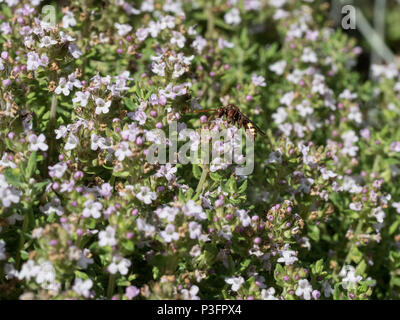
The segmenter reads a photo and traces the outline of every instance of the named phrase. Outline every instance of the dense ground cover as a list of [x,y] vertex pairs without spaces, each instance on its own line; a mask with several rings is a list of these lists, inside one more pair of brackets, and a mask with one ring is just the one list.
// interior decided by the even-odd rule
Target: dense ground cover
[[[398,65],[373,65],[371,81],[357,67],[357,58],[362,54],[361,41],[351,38],[340,29],[333,28],[328,17],[329,3],[317,0],[216,0],[70,1],[51,3],[38,0],[0,0],[0,298],[6,299],[398,299],[400,294],[400,136],[400,76]],[[165,130],[169,149],[175,143],[180,147],[189,141],[192,153],[204,153],[202,129],[224,129],[233,140],[240,133],[239,122],[197,111],[227,106],[233,103],[266,134],[257,134],[254,144],[254,170],[245,176],[236,174],[237,164],[225,162],[222,156],[233,148],[226,140],[214,141],[211,149],[221,153],[209,163],[149,163],[147,156],[160,137],[154,129]],[[234,141],[233,149],[244,147]],[[175,130],[168,129],[176,122]]]

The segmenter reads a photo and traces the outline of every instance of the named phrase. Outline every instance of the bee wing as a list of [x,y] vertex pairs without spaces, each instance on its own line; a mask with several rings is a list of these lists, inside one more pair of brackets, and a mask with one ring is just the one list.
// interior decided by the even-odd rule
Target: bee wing
[[241,115],[245,120],[249,122],[254,129],[263,136],[265,136],[265,133],[252,121],[246,116],[242,113],[241,114]]

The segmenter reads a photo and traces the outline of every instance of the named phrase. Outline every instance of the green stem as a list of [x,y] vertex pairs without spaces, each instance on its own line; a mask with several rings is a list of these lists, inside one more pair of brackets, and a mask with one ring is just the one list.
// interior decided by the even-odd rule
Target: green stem
[[53,159],[53,157],[55,146],[55,139],[54,141],[55,136],[54,132],[55,128],[56,114],[57,105],[58,105],[57,95],[54,93],[52,97],[52,99],[50,111],[50,116],[48,128],[49,132],[49,153],[47,159],[47,165],[49,165],[51,160]]
[[115,276],[114,274],[110,274],[109,277],[108,285],[107,290],[107,298],[110,299],[111,299],[114,291],[115,281]]
[[201,193],[203,189],[203,186],[209,172],[209,168],[208,165],[204,165],[202,174],[196,189],[196,193],[193,199],[195,201],[197,200]]
[[207,17],[207,30],[206,37],[210,39],[213,37],[214,33],[214,18],[212,9],[213,7],[213,2],[214,1],[210,0],[207,3],[207,4],[204,9]]
[[344,262],[344,265],[346,265],[350,264],[351,260],[351,256],[353,248],[356,245],[358,237],[362,230],[363,223],[363,219],[360,217],[355,231],[353,237],[349,250]]
[[29,225],[29,212],[25,212],[24,217],[22,229],[22,233],[21,234],[17,252],[16,261],[16,268],[18,269],[20,268],[21,258],[21,250],[23,249],[25,242],[24,232],[25,233],[26,233]]

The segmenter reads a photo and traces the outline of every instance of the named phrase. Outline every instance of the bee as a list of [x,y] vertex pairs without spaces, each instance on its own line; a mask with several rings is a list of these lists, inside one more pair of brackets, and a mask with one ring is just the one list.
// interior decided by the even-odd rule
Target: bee
[[214,111],[214,113],[209,117],[208,121],[210,121],[212,117],[220,118],[225,117],[229,123],[238,125],[239,130],[242,126],[252,136],[255,141],[258,132],[261,136],[265,136],[265,133],[246,116],[243,114],[237,106],[233,104],[229,104],[228,106],[224,107],[220,107],[216,109],[198,110],[193,111],[196,112],[209,112]]

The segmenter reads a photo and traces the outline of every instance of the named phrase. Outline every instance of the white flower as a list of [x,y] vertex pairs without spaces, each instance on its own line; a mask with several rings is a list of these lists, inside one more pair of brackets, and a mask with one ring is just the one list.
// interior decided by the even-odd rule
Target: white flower
[[63,126],[61,126],[57,129],[55,129],[56,137],[56,139],[65,138],[68,132],[68,128],[67,127],[62,125]]
[[115,274],[118,272],[122,275],[126,275],[128,272],[131,265],[131,262],[127,259],[123,258],[119,256],[114,256],[112,262],[107,268],[107,269],[111,274]]
[[199,220],[203,220],[207,219],[207,215],[206,214],[203,210],[202,206],[197,204],[192,200],[190,199],[184,206],[183,204],[182,210],[185,216],[194,217]]
[[286,266],[287,265],[291,265],[295,263],[298,259],[296,256],[296,252],[292,250],[281,250],[280,253],[282,257],[281,257],[276,261],[279,262],[284,262]]
[[141,125],[145,124],[146,120],[147,120],[147,116],[145,112],[144,111],[139,109],[140,110],[138,110],[132,114],[128,114],[128,116],[130,116],[132,120],[138,121],[139,125]]
[[172,45],[173,44],[176,44],[179,48],[183,48],[185,45],[186,39],[181,33],[176,31],[172,31],[172,35],[173,35],[170,41]]
[[225,225],[219,230],[218,235],[220,237],[226,238],[225,239],[230,241],[232,238],[232,233],[231,226],[229,225]]
[[153,38],[157,37],[161,29],[161,27],[160,22],[156,22],[152,20],[149,22],[148,29],[150,33]]
[[111,105],[111,101],[109,101],[105,102],[102,98],[97,98],[95,102],[96,102],[96,108],[95,112],[96,114],[100,114],[102,113],[107,114]]
[[[0,175],[0,198],[2,203],[5,208],[10,207],[12,203],[19,203],[20,199],[20,197],[22,193],[14,188],[13,186],[9,186],[6,182],[4,175]],[[7,218],[10,220],[14,216],[11,216]]]
[[91,150],[95,151],[99,148],[105,150],[111,148],[111,144],[109,140],[100,136],[96,135],[97,134],[92,134],[91,137]]
[[345,89],[339,96],[340,99],[344,99],[351,100],[356,99],[358,95],[356,93],[352,93],[349,89]]
[[286,119],[288,115],[284,108],[283,107],[279,107],[276,112],[272,115],[272,117],[274,120],[276,124],[282,124]]
[[137,199],[138,199],[146,204],[151,204],[151,202],[157,199],[157,195],[154,191],[153,193],[150,188],[146,186],[141,186],[140,188],[140,192],[136,194]]
[[121,133],[121,137],[125,140],[130,140],[128,141],[133,142],[135,141],[138,134],[140,134],[140,130],[137,126],[136,123],[133,123],[129,125],[127,130],[123,130]]
[[342,140],[343,138],[344,145],[341,151],[342,151],[343,154],[347,154],[351,157],[355,157],[359,148],[358,146],[354,146],[354,144],[360,140],[353,130],[349,130],[341,135]]
[[225,282],[231,285],[231,290],[237,292],[245,281],[243,277],[240,276],[238,277],[227,278],[226,277]]
[[397,213],[400,214],[400,201],[398,202],[394,202],[392,203],[392,207],[395,208]]
[[342,285],[344,289],[352,289],[356,287],[357,283],[361,281],[362,280],[362,276],[356,275],[356,271],[354,267],[350,265],[345,265],[341,271],[339,275],[343,278],[342,281]]
[[73,104],[80,103],[81,106],[84,107],[86,106],[89,100],[90,96],[90,92],[86,91],[86,92],[77,91],[75,95],[75,98],[72,99]]
[[88,279],[84,281],[82,279],[78,278],[76,278],[74,284],[74,285],[72,288],[77,294],[86,298],[88,298],[90,294],[90,289],[92,288],[93,284],[92,280]]
[[261,1],[259,0],[244,0],[244,6],[245,10],[249,11],[252,10],[259,10],[261,6]]
[[76,21],[72,12],[70,11],[66,11],[62,19],[62,22],[63,28],[69,28],[71,26],[75,26],[77,22]]
[[302,57],[301,58],[302,61],[307,63],[316,63],[318,61],[317,56],[314,51],[310,48],[306,47],[308,48],[304,48]]
[[56,278],[56,273],[54,268],[51,262],[47,261],[43,262],[39,265],[39,267],[38,272],[36,276],[36,282],[40,284],[51,284],[55,282]]
[[162,208],[158,208],[155,212],[160,219],[165,219],[170,222],[172,222],[174,221],[176,216],[179,212],[179,209],[177,208],[172,207],[168,206],[166,206]]
[[125,142],[121,142],[118,148],[115,153],[115,155],[119,161],[123,161],[126,157],[128,157],[132,156],[133,153],[131,151],[129,145],[129,143],[124,141]]
[[202,52],[207,45],[207,40],[201,36],[199,35],[197,35],[191,46],[192,47],[199,53],[203,53]]
[[89,199],[84,203],[84,207],[85,207],[82,213],[83,216],[87,218],[92,217],[96,219],[98,219],[101,215],[101,210],[103,209],[103,205],[99,202],[95,202],[94,200]]
[[132,26],[131,26],[127,24],[123,24],[115,23],[114,25],[117,30],[119,36],[124,36],[129,33],[132,29]]
[[198,244],[194,245],[191,249],[189,253],[190,255],[190,256],[194,257],[198,257],[201,253],[201,249],[199,245]]
[[252,83],[256,86],[264,87],[266,86],[265,79],[263,76],[259,76],[255,74],[253,74],[252,77]]
[[155,177],[164,177],[169,181],[175,179],[175,173],[177,172],[177,168],[169,163],[165,164],[167,165],[162,165],[155,175]]
[[27,70],[30,71],[34,71],[40,67],[41,66],[46,66],[48,63],[48,57],[44,54],[43,53],[41,57],[39,57],[38,53],[34,52],[28,52],[27,57]]
[[181,290],[181,292],[183,295],[183,299],[186,300],[198,300],[200,299],[197,295],[199,291],[199,287],[195,285],[192,285],[190,289],[190,290],[185,289]]
[[268,289],[263,289],[261,292],[261,298],[264,300],[279,300],[274,296],[275,294],[275,289],[272,287]]
[[360,211],[362,210],[362,206],[361,202],[356,202],[358,203],[350,203],[350,206],[349,204],[350,209],[356,211]]
[[59,162],[53,166],[49,166],[48,168],[50,177],[54,178],[54,177],[58,178],[62,178],[62,177],[67,169],[68,167],[66,163],[64,162]]
[[2,158],[0,160],[0,166],[5,167],[5,168],[8,167],[12,169],[14,169],[18,166],[8,158],[8,154],[6,153],[4,153]]
[[300,116],[305,117],[312,114],[313,113],[313,109],[310,107],[310,103],[307,99],[300,104],[296,106],[296,110],[299,112]]
[[325,168],[321,168],[320,171],[322,175],[322,178],[325,180],[329,180],[330,178],[334,178],[338,175],[337,174],[330,170],[328,170]]
[[78,59],[83,53],[80,51],[75,43],[71,43],[70,45],[69,43],[68,49],[69,53],[76,59]]
[[19,280],[25,279],[29,281],[31,278],[35,278],[39,271],[39,268],[33,260],[29,260],[23,264],[20,272],[18,272],[18,279],[21,279]]
[[155,233],[155,228],[153,225],[146,223],[144,219],[140,218],[139,217],[136,221],[137,223],[137,227],[139,231],[143,231],[144,232],[146,237],[154,237]]
[[286,2],[288,0],[271,0],[269,1],[271,6],[273,6],[277,8],[281,8]]
[[296,290],[295,294],[300,297],[302,297],[306,300],[310,300],[311,298],[311,294],[313,290],[312,286],[310,284],[307,279],[303,279],[298,281],[298,287]]
[[291,105],[295,97],[295,93],[292,91],[285,93],[280,100],[280,103],[284,104],[289,107],[291,107]]
[[49,215],[52,213],[54,213],[58,215],[58,216],[62,216],[64,212],[64,210],[62,206],[61,207],[61,202],[59,198],[56,196],[54,196],[51,200],[51,201],[42,206],[39,207],[41,211],[47,215]]
[[278,75],[282,75],[283,74],[287,64],[285,60],[280,60],[275,63],[271,65],[270,65],[269,69]]
[[162,237],[164,241],[168,243],[173,241],[174,239],[175,241],[179,239],[179,235],[176,231],[175,233],[175,226],[171,224],[168,224],[165,229],[165,230],[160,232],[160,236]]
[[235,214],[235,215],[239,217],[240,220],[243,227],[246,227],[252,224],[251,218],[249,216],[246,210],[237,210]]
[[165,69],[166,65],[165,62],[159,62],[161,63],[153,62],[152,67],[152,72],[160,76],[165,76]]
[[147,38],[149,33],[149,29],[145,28],[140,28],[136,31],[136,35],[139,41],[143,41]]
[[193,239],[199,239],[201,236],[202,228],[200,224],[194,221],[190,221],[192,222],[189,222],[188,227],[190,234],[190,238]]
[[34,135],[36,134],[32,134],[28,136],[28,140],[30,143],[30,147],[28,148],[32,151],[38,151],[39,149],[43,151],[49,150],[48,149],[48,145],[45,143],[46,139],[43,133],[38,136]]
[[100,231],[98,237],[99,235],[99,246],[101,247],[108,246],[106,245],[114,246],[117,244],[117,240],[115,238],[115,231],[113,227],[109,226],[107,226],[107,227],[104,231]]
[[76,148],[79,143],[79,140],[74,134],[70,133],[67,140],[65,145],[64,148],[66,150],[72,150]]
[[215,172],[219,170],[223,170],[227,168],[229,165],[229,163],[225,163],[230,161],[223,162],[225,161],[221,158],[221,157],[217,157],[213,159],[210,164],[210,170],[211,172]]
[[224,15],[224,19],[227,24],[234,25],[234,26],[239,24],[241,21],[240,13],[238,9],[236,8],[234,8],[232,9]]
[[39,46],[40,48],[45,47],[49,47],[55,44],[57,44],[57,41],[56,40],[52,40],[51,37],[47,36],[46,36],[42,38],[40,44],[39,42]]
[[59,95],[59,94],[63,93],[63,95],[67,96],[69,95],[72,88],[71,84],[68,82],[67,82],[66,78],[62,77],[61,77],[59,81],[59,84],[55,90],[55,93]]
[[229,48],[233,48],[234,46],[234,44],[222,38],[219,38],[218,41],[218,45],[220,49]]

